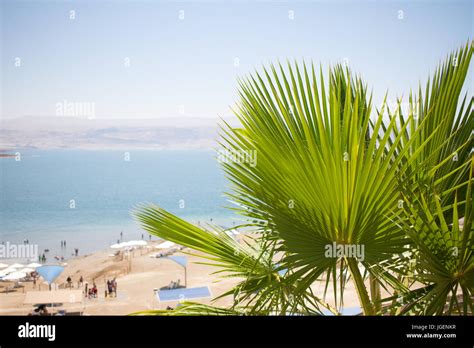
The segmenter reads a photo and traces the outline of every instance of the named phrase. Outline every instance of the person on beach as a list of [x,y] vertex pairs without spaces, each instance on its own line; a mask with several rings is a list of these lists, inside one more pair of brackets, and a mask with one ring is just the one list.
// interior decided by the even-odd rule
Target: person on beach
[[79,279],[78,285],[78,289],[82,287],[83,283],[83,276],[81,275]]
[[46,307],[47,306],[43,304],[39,306],[35,311],[39,313],[39,315],[48,315],[48,311]]
[[67,280],[68,287],[71,288],[72,288],[72,280],[70,276],[68,276],[66,282]]
[[112,290],[114,294],[114,297],[117,297],[117,285],[116,278],[114,277],[111,283],[112,285]]
[[85,297],[88,297],[88,284],[86,281],[85,286],[84,293]]
[[75,256],[77,257],[79,252],[78,248],[75,248]]
[[113,297],[112,296],[116,297],[115,294],[114,284],[113,281],[108,280],[107,282],[107,286],[109,297]]

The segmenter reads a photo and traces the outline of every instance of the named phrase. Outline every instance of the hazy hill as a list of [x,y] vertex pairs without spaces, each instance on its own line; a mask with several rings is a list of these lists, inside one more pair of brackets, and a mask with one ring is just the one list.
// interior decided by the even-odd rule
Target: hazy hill
[[218,127],[216,119],[194,118],[189,117],[146,119],[92,119],[72,117],[36,117],[32,116],[12,119],[2,119],[0,125],[0,149],[37,148],[41,149],[54,148],[112,149],[135,149],[139,148],[154,149],[202,149],[215,147]]

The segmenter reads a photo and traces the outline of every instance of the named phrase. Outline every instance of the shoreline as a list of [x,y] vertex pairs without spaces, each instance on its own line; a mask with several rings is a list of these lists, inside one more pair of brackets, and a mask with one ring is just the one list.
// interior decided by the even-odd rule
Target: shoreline
[[[161,240],[157,237],[149,234],[140,227],[137,222],[130,218],[113,225],[93,224],[75,228],[68,228],[52,226],[48,227],[42,227],[34,232],[24,233],[19,232],[15,233],[0,232],[1,237],[0,244],[23,245],[27,239],[30,245],[38,245],[38,256],[42,256],[44,252],[47,259],[47,263],[67,262],[76,258],[75,253],[75,248],[79,249],[79,257],[106,250],[112,245],[116,243],[131,240],[143,240],[147,242],[157,242]],[[212,223],[224,227],[229,228],[239,221],[239,217],[230,215],[223,216],[212,217]],[[210,218],[199,216],[187,216],[185,215],[180,217],[194,224],[206,222],[211,222]],[[39,262],[37,258],[33,259],[17,257],[12,257],[3,261],[24,263]],[[60,243],[61,240],[66,240],[66,245],[64,248]],[[59,260],[54,259],[57,256]],[[65,259],[60,261],[61,257]],[[119,234],[123,231],[123,235]]]

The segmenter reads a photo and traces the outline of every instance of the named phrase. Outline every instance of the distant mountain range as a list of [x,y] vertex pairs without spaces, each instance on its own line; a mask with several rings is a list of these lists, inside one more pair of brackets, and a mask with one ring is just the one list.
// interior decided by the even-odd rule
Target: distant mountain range
[[207,149],[215,148],[218,135],[218,120],[214,119],[183,117],[147,119],[92,119],[73,117],[41,117],[32,116],[12,119],[1,119],[0,124],[0,149],[9,150],[24,148],[51,149],[65,148],[88,149]]

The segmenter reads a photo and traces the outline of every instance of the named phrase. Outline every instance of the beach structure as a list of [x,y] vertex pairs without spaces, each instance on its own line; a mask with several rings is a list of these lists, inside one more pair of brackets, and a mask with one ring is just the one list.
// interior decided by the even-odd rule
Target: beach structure
[[193,300],[207,298],[213,297],[212,296],[211,292],[208,286],[201,287],[187,288],[182,288],[167,290],[162,290],[156,291],[156,296],[159,302],[183,301],[188,300]]
[[24,265],[19,263],[15,263],[9,266],[11,268],[23,268],[26,266]]
[[168,249],[176,245],[175,244],[175,243],[170,241],[166,241],[154,247],[157,249]]
[[0,278],[1,278],[11,273],[16,271],[16,269],[14,268],[9,267],[5,269],[2,269],[0,272]]
[[24,268],[20,270],[19,271],[19,272],[23,272],[28,274],[34,272],[35,270],[35,269],[27,267]]
[[183,256],[169,256],[165,258],[172,260],[172,261],[176,262],[179,265],[184,268],[185,281],[184,286],[185,288],[187,285],[187,264],[188,262],[187,257]]
[[160,252],[149,255],[152,258],[158,258],[168,256],[174,253],[178,248],[174,242],[168,241],[166,241],[154,247],[156,249],[162,250]]
[[48,285],[49,286],[49,290],[51,290],[51,285],[58,276],[64,271],[64,267],[63,266],[51,265],[46,265],[37,268],[36,271],[45,281]]
[[109,247],[113,249],[118,249],[130,247],[145,246],[147,245],[147,242],[142,240],[131,240],[131,241],[119,243],[114,244]]
[[[34,305],[32,306],[44,305],[52,307],[63,307],[66,305],[73,305],[79,303],[83,304],[81,311],[69,312],[64,309],[57,311],[56,315],[81,315],[85,307],[84,297],[81,290],[55,290],[53,291],[30,291],[26,293],[25,300],[22,302],[26,305]],[[49,315],[53,315],[51,312]]]
[[44,265],[34,262],[29,264],[25,267],[32,268],[37,268],[42,266]]
[[26,273],[18,271],[17,271],[10,273],[2,278],[2,280],[9,281],[17,281],[26,277],[27,275]]
[[[19,284],[19,280],[22,279],[24,279],[27,275],[26,273],[17,271],[14,271],[2,277],[2,281],[11,281],[15,282],[15,285],[12,287],[15,288],[21,287]],[[9,290],[8,286],[6,290],[8,292]]]

